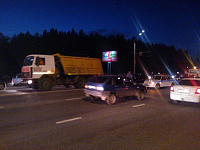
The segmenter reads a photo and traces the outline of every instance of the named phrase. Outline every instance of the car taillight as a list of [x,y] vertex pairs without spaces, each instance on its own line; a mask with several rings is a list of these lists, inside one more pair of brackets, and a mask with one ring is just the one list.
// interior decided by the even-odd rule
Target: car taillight
[[88,85],[86,83],[84,87],[87,88],[88,88]]
[[170,91],[174,92],[174,87],[172,85],[170,88]]
[[200,94],[200,88],[197,88],[195,92],[195,94]]
[[103,91],[104,91],[104,88],[102,87],[96,87],[96,90]]

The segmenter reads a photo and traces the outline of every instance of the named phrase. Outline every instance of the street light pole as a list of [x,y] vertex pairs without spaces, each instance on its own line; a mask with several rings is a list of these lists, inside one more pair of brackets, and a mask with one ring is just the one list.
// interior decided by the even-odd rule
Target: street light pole
[[134,67],[134,76],[135,74],[135,67],[136,63],[135,58],[135,53],[136,47],[135,38],[134,40],[134,63],[133,61],[134,65],[133,63]]
[[[134,69],[133,70],[134,76],[136,72],[135,73],[136,67],[136,61],[135,57],[136,53],[135,55],[136,51],[136,39],[135,39],[134,38],[134,43],[133,47],[134,51],[134,59],[133,63]],[[142,30],[137,36],[141,36],[145,31],[146,30]],[[136,35],[135,37],[136,38]]]

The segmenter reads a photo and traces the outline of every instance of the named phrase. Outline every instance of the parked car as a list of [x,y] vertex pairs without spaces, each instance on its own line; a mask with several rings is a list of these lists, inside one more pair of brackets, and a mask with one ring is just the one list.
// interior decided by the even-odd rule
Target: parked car
[[174,102],[189,102],[200,103],[200,78],[185,78],[181,79],[177,85],[171,86],[170,91],[170,99]]
[[18,74],[13,78],[12,77],[14,84],[15,85],[21,85],[23,80],[22,81],[21,74],[20,73]]
[[6,86],[13,86],[13,82],[12,78],[7,75],[0,75],[0,90],[2,90],[6,88]]
[[169,87],[173,85],[175,85],[176,82],[175,79],[171,79],[173,78],[169,75],[154,75],[153,77],[145,80],[144,82],[144,86],[149,87],[157,88],[158,89],[162,87]]
[[88,82],[86,84],[84,90],[85,95],[93,100],[99,98],[102,100],[107,102],[107,104],[112,105],[116,103],[117,102],[117,98],[128,96],[137,96],[138,101],[139,100],[143,100],[145,98],[145,94],[147,91],[145,86],[141,85],[134,85],[133,82],[125,82],[125,80],[122,76],[114,75],[104,75],[102,76],[98,76],[92,79]]

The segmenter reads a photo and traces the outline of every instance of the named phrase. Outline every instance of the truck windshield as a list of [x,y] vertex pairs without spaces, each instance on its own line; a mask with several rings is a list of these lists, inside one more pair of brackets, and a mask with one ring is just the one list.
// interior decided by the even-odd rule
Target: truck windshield
[[26,57],[26,59],[24,61],[24,66],[31,66],[33,64],[34,56],[28,56],[30,57]]

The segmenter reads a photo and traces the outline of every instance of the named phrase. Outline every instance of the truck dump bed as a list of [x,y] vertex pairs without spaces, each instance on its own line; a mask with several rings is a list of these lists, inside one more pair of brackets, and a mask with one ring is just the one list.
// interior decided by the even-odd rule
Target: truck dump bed
[[103,74],[102,63],[101,65],[101,60],[97,58],[79,57],[70,56],[66,56],[58,54],[54,54],[54,56],[56,56],[60,58],[61,64],[62,64],[65,75],[99,75]]

